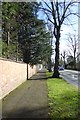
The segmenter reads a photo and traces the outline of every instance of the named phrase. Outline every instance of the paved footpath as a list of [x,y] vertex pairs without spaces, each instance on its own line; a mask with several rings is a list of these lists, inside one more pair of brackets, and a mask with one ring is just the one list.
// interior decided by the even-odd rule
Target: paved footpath
[[47,89],[47,85],[45,70],[42,70],[40,71],[29,80],[24,83],[21,85],[7,96],[3,99],[2,106],[2,117],[7,119],[8,118],[17,118],[15,119],[20,118],[26,118],[26,120],[28,120],[28,118],[48,118],[48,99],[47,94],[48,96]]

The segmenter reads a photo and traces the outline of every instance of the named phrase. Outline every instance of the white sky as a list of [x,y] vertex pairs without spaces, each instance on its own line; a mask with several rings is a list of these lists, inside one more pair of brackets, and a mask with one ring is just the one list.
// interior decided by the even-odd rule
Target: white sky
[[77,36],[78,32],[78,21],[77,19],[76,24],[77,25],[69,26],[62,25],[62,30],[64,31],[61,31],[61,35],[60,44],[60,50],[62,51],[67,49],[67,36],[68,38],[67,34],[71,33],[69,34],[76,34]]

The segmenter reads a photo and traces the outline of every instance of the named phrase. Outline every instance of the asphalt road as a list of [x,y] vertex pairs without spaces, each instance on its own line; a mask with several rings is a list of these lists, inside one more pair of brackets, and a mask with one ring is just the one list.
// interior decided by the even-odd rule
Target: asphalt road
[[68,82],[78,87],[80,87],[80,72],[79,71],[69,70],[64,70],[60,71],[61,78],[62,77]]

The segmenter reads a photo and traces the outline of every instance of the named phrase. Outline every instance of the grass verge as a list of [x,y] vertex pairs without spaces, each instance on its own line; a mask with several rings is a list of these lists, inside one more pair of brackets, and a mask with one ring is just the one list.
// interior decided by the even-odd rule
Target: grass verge
[[[48,90],[49,106],[49,117],[53,120],[57,120],[55,119],[59,120],[63,120],[61,119],[66,120],[70,119],[73,120],[77,120],[78,118],[78,89],[74,86],[66,82],[65,80],[61,79],[52,78],[48,78],[47,80]],[[52,73],[47,72],[46,75],[47,73],[47,77],[53,76],[52,75]]]

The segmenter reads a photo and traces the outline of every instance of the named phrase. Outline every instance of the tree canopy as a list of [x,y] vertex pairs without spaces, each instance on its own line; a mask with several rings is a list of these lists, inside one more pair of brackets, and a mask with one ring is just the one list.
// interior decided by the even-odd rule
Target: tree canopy
[[[22,60],[27,63],[34,64],[40,63],[48,59],[48,55],[49,55],[51,51],[51,47],[49,43],[50,41],[50,33],[46,30],[45,23],[43,20],[38,19],[37,13],[38,11],[39,4],[35,2],[36,3],[30,3],[31,2],[24,3],[26,2],[18,3],[13,2],[11,3],[3,3],[2,6],[2,19],[3,23],[2,25],[3,31],[2,40],[3,38],[3,43],[2,56],[7,58],[10,59]],[[34,6],[33,4],[34,4],[36,5]]]

